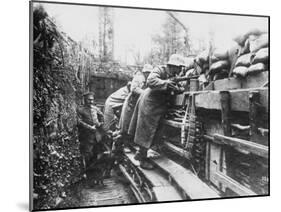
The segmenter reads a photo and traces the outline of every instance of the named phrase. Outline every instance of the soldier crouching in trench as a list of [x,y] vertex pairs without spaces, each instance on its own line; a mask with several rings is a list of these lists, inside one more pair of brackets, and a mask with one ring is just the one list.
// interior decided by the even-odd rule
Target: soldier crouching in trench
[[83,163],[85,170],[89,167],[94,160],[97,160],[98,154],[102,151],[101,148],[102,133],[103,115],[99,108],[94,105],[94,99],[95,95],[91,92],[83,94],[84,100],[84,105],[77,108],[78,130],[78,134],[80,145],[80,151],[82,155],[83,159]]
[[130,135],[134,135],[134,143],[140,147],[139,151],[135,154],[135,159],[140,161],[140,166],[145,169],[153,169],[152,164],[148,162],[147,156],[147,152],[157,140],[157,134],[159,134],[159,124],[160,120],[167,110],[168,104],[172,92],[182,92],[174,81],[170,80],[181,72],[182,66],[184,66],[184,58],[179,55],[175,54],[170,57],[167,66],[157,67],[151,72],[147,79],[147,87],[138,100],[130,123],[129,132]]

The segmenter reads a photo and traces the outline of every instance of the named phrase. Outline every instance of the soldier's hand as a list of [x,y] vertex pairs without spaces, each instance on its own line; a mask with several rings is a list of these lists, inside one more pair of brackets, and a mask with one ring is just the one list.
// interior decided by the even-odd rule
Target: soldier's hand
[[94,131],[96,130],[96,126],[91,126],[91,130],[95,130]]
[[170,90],[176,90],[177,88],[177,86],[175,82],[171,80],[167,80],[166,84],[167,82],[167,88]]

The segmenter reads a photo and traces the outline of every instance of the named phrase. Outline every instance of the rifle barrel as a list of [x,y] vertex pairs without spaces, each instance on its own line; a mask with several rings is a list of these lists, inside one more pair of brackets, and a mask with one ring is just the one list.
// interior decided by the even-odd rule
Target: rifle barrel
[[177,82],[186,81],[191,79],[195,79],[199,77],[199,75],[194,75],[196,76],[182,77],[178,77],[174,78],[174,81]]

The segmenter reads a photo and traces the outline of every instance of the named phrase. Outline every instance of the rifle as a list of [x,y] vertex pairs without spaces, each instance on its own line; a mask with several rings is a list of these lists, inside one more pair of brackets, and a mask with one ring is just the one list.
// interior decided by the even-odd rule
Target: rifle
[[191,79],[195,79],[199,77],[199,75],[194,75],[196,76],[191,76],[185,77],[187,76],[181,77],[174,77],[170,78],[170,80],[176,83],[184,81],[187,81]]

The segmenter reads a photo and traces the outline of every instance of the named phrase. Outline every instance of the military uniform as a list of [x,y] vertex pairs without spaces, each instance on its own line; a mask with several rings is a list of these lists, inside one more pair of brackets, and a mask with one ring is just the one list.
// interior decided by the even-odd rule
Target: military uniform
[[[103,120],[103,115],[99,108],[95,106],[89,106],[91,107],[84,106],[82,106],[77,108],[78,126],[78,135],[80,143],[80,149],[81,153],[84,157],[85,158],[86,166],[88,166],[91,160],[95,158],[98,152],[98,147],[97,143],[100,142],[102,137],[101,134],[102,133],[100,128],[102,124]],[[92,125],[96,127],[96,130],[91,129]]]
[[121,113],[119,125],[120,129],[120,132],[123,133],[127,134],[128,132],[129,127],[132,115],[133,115],[134,109],[137,101],[141,93],[143,93],[143,92],[146,87],[146,80],[144,74],[141,72],[137,72],[134,76],[134,77],[131,84],[131,91],[129,95],[126,98],[123,105]]
[[104,110],[104,125],[103,127],[105,131],[112,130],[116,130],[114,129],[115,119],[115,111],[122,108],[124,102],[127,96],[129,95],[130,91],[128,87],[129,86],[124,86],[115,92],[110,95],[107,99],[105,103]]
[[150,148],[152,144],[156,134],[161,117],[164,115],[167,109],[167,102],[169,101],[170,97],[169,93],[167,89],[167,79],[171,77],[171,75],[165,66],[161,67],[156,67],[150,74],[147,80],[147,86],[148,86],[142,94],[139,99],[134,110],[133,116],[130,123],[129,132],[130,135],[134,135],[134,142],[142,147],[146,149]]

